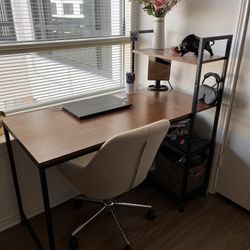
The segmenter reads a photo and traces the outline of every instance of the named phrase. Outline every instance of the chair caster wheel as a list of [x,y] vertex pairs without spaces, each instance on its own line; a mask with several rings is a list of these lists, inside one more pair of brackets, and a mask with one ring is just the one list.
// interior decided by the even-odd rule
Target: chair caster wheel
[[126,245],[123,249],[124,250],[132,250],[131,246],[130,245]]
[[149,209],[147,213],[146,214],[146,218],[150,221],[155,219],[156,217],[155,211],[153,209]]
[[78,239],[75,237],[73,235],[69,241],[69,249],[72,250],[76,250],[78,247]]

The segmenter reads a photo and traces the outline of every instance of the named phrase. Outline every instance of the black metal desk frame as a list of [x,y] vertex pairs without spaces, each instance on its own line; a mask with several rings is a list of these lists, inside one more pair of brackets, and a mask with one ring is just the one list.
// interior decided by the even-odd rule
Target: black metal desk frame
[[[30,233],[35,243],[39,250],[41,250],[45,249],[36,234],[25,214],[23,208],[20,190],[17,175],[15,163],[14,158],[9,132],[5,126],[4,125],[4,130],[9,158],[12,173],[13,179],[16,195],[18,206],[19,212],[21,219],[21,224],[26,226]],[[43,201],[44,205],[45,213],[46,224],[48,233],[49,244],[50,250],[55,250],[55,242],[53,230],[53,226],[52,222],[50,206],[48,188],[47,184],[46,169],[48,168],[39,168],[40,181],[42,190]]]

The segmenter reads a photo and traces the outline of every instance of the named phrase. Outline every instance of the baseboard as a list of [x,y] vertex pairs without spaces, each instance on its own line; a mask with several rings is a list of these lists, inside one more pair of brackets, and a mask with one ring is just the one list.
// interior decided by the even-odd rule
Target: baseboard
[[[51,207],[54,207],[72,198],[78,194],[72,189],[68,189],[68,190],[62,193],[54,194],[56,195],[51,195]],[[20,219],[18,211],[16,211],[16,212],[9,216],[0,220],[0,232],[1,232],[20,223]],[[25,208],[25,213],[27,217],[27,218],[31,218],[43,212],[44,211],[42,202],[38,202],[40,203],[34,204],[30,207],[26,209]]]

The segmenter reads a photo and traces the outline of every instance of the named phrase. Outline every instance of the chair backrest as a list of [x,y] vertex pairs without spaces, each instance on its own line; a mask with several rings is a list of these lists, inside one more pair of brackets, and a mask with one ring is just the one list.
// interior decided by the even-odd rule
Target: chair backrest
[[135,129],[119,134],[110,139],[105,143],[103,145],[92,160],[84,169],[84,183],[78,187],[87,196],[98,199],[107,199],[115,197],[130,190],[140,184],[145,179],[154,159],[160,145],[168,130],[170,125],[168,120],[161,120],[136,129]]

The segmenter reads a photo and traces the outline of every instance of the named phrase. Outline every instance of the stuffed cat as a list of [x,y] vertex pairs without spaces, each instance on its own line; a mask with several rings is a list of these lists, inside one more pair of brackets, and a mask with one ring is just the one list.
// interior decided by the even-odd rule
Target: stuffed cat
[[[189,52],[193,52],[195,56],[198,56],[198,51],[199,47],[200,37],[197,36],[193,34],[191,34],[189,35],[183,39],[183,40],[179,45],[179,46],[174,47],[173,50],[178,53],[182,56]],[[212,41],[211,42],[206,42],[205,45],[204,49],[208,51],[210,53],[210,57],[214,55],[211,47],[216,42]]]

